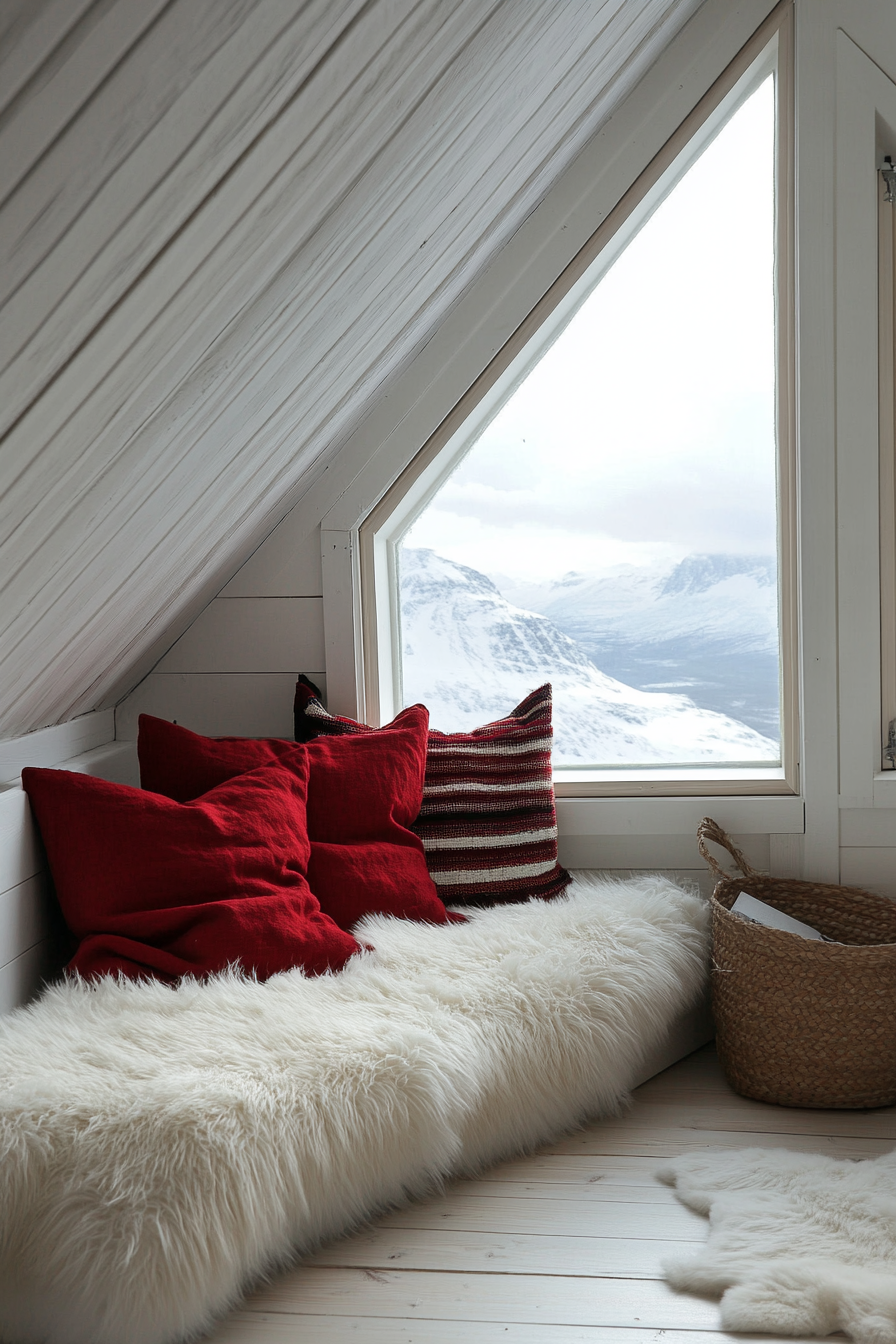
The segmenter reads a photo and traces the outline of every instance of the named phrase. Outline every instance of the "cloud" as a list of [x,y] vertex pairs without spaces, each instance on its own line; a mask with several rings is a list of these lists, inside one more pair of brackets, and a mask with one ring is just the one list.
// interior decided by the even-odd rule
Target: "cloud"
[[695,550],[773,552],[776,532],[774,403],[773,202],[773,101],[770,81],[741,109],[635,238],[583,307],[485,431],[407,538],[461,560],[460,550],[494,557],[503,547],[504,559],[490,567],[519,574],[553,558],[552,574],[580,567],[583,556],[602,566],[623,559],[642,563]]

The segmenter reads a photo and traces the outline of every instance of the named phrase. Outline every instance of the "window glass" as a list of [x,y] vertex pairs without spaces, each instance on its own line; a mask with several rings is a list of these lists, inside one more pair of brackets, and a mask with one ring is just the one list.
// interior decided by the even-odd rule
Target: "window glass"
[[465,729],[506,713],[533,686],[550,679],[555,697],[555,764],[569,768],[780,763],[774,316],[774,77],[770,75],[739,108],[662,202],[401,539],[398,558],[402,698],[428,704],[434,728]]

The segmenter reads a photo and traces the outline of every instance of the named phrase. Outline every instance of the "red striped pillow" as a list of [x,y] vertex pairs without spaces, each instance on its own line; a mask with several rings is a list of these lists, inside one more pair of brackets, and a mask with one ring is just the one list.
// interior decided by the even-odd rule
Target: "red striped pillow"
[[[413,829],[423,841],[428,869],[443,901],[453,904],[517,900],[533,895],[549,898],[562,892],[571,878],[557,861],[557,826],[551,768],[551,688],[549,683],[532,692],[507,717],[465,734],[429,731],[422,809]],[[315,736],[362,733],[372,730],[356,721],[327,713],[312,682],[302,676],[296,691],[296,740],[306,741]]]

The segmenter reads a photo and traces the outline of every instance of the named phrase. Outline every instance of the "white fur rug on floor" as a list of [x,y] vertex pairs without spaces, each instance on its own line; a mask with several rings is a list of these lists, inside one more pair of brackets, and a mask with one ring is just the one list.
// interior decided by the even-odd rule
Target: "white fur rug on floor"
[[688,1155],[672,1162],[658,1173],[690,1208],[710,1216],[710,1234],[705,1250],[697,1259],[667,1261],[664,1267],[668,1281],[676,1288],[722,1295],[722,1324],[728,1330],[819,1337],[841,1329],[859,1344],[896,1344],[896,1151],[876,1159],[853,1162],[781,1150],[748,1149]]
[[156,983],[72,983],[51,989],[37,1004],[0,1019],[0,1337],[8,1344],[161,1344],[202,1331],[264,1272],[356,1225],[378,1210],[424,1193],[450,1174],[469,1173],[620,1106],[643,1058],[660,1042],[669,1025],[703,991],[708,953],[706,903],[659,876],[622,882],[578,880],[564,898],[470,912],[469,924],[434,927],[377,916],[361,922],[359,935],[377,950],[355,957],[341,974],[311,979],[292,971],[261,984],[229,975],[172,989]]

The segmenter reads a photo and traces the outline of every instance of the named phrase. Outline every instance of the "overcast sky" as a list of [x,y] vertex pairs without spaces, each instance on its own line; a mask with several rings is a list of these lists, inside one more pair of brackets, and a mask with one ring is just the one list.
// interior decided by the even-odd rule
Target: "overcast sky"
[[693,551],[775,553],[773,289],[773,91],[770,77],[735,115],[613,266],[556,343],[494,420],[447,484],[407,535],[404,544],[428,547],[475,568],[530,580],[555,578],[570,570],[599,570],[621,563],[674,561]]

